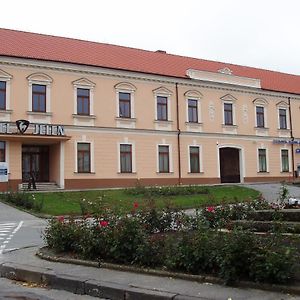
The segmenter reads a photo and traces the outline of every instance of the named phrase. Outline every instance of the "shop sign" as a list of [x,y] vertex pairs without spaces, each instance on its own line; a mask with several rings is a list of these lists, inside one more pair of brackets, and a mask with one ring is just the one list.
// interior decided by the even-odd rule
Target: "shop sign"
[[8,182],[8,166],[7,162],[0,162],[0,182]]
[[57,136],[65,136],[64,126],[62,125],[40,124],[36,123],[32,123],[32,124],[27,120],[17,120],[16,123],[16,129],[15,126],[11,126],[11,123],[5,123],[1,122],[0,125],[0,134],[14,134],[19,133],[23,134],[27,132],[27,129],[31,134],[36,135]]
[[296,144],[300,145],[300,140],[284,139],[274,139],[273,142],[275,144]]

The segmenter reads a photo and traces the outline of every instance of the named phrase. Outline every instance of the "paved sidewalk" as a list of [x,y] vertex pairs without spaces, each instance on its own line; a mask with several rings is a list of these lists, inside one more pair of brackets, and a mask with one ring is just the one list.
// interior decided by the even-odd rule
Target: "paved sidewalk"
[[54,283],[54,288],[62,289],[79,293],[92,292],[90,295],[98,296],[114,300],[123,299],[129,299],[158,300],[162,299],[185,300],[193,300],[197,299],[208,300],[240,300],[244,299],[253,300],[272,300],[276,299],[289,300],[300,300],[300,296],[294,296],[286,294],[249,288],[236,288],[207,283],[201,283],[178,279],[148,275],[90,267],[46,261],[34,256],[38,249],[37,247],[17,250],[6,254],[0,258],[0,268],[1,276],[5,277],[14,276],[33,281],[37,281],[43,279],[47,279]]
[[[269,202],[276,202],[279,197],[279,192],[281,187],[281,183],[257,183],[253,184],[245,184],[244,186],[255,189],[262,193],[263,197]],[[300,188],[299,186],[291,185],[286,185],[287,188],[291,197],[300,199]]]

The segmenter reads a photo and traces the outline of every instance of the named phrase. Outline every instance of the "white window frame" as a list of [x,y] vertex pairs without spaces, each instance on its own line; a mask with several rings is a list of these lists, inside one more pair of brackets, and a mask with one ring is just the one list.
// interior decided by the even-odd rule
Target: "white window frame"
[[[201,93],[197,91],[188,91],[183,95],[185,95],[186,103],[186,121],[187,123],[196,124],[202,123],[202,112],[201,101],[202,97],[203,97]],[[197,110],[198,118],[197,123],[191,122],[190,123],[189,118],[188,107],[189,109],[188,101],[190,100],[196,100],[197,102]]]
[[[94,142],[92,141],[88,141],[84,138],[80,139],[82,140],[75,140],[74,143],[75,154],[74,156],[75,158],[74,163],[75,161],[74,167],[75,165],[75,170],[74,172],[78,174],[88,174],[95,173],[94,156]],[[84,173],[78,173],[78,144],[81,143],[85,143],[90,144],[90,172]]]
[[[280,148],[280,171],[283,173],[288,173],[290,172],[292,168],[291,164],[291,160],[290,157],[291,159],[290,149],[286,148]],[[288,169],[289,167],[288,171],[283,171],[282,156],[282,150],[287,150],[288,152]]]
[[[257,149],[257,172],[262,174],[267,173],[269,173],[269,157],[268,148],[264,147],[260,147],[258,148]],[[259,150],[266,150],[266,171],[260,171],[259,164]]]
[[[268,103],[265,99],[261,98],[258,98],[253,101],[254,105],[254,111],[255,123],[255,127],[258,128],[264,129],[268,128],[268,120],[267,115],[268,117],[267,110]],[[264,109],[264,127],[258,127],[257,124],[257,115],[256,108],[258,107],[263,107]]]
[[6,104],[5,111],[10,110],[10,103],[11,87],[11,83],[12,75],[11,75],[4,71],[0,69],[0,81],[2,81],[6,83]]
[[[120,142],[117,144],[118,162],[118,173],[123,174],[129,174],[136,173],[136,165],[135,146],[135,142],[130,142],[122,141],[124,142]],[[132,157],[132,172],[128,173],[122,173],[121,170],[121,166],[120,153],[121,155],[120,149],[121,145],[131,145]]]
[[[221,96],[222,104],[222,114],[223,126],[236,126],[236,103],[237,99],[231,95],[229,94],[222,97]],[[232,104],[232,116],[233,124],[225,124],[225,104]]]
[[74,96],[74,105],[73,114],[77,116],[78,116],[77,105],[77,89],[88,89],[89,91],[89,101],[90,101],[89,105],[90,111],[89,110],[89,115],[80,115],[80,117],[86,117],[93,116],[94,114],[94,93],[95,83],[94,83],[89,80],[85,78],[82,78],[72,82],[73,86]]
[[[196,144],[192,144],[194,145],[188,145],[187,152],[188,150],[188,166],[189,174],[196,174],[203,173],[203,160],[202,149],[202,145]],[[198,147],[199,151],[199,162],[200,166],[199,171],[198,173],[193,173],[191,172],[190,155],[190,148],[193,147]]]
[[[136,88],[133,84],[126,82],[123,82],[119,83],[114,86],[116,93],[116,114],[117,118],[128,119],[135,119],[135,94]],[[119,93],[129,93],[130,95],[130,118],[125,118],[121,116],[120,117],[119,106]]]
[[[167,122],[172,120],[171,111],[171,100],[172,92],[168,89],[164,87],[160,87],[160,88],[153,90],[155,101],[154,100],[155,106],[155,121],[160,122]],[[157,109],[157,97],[166,97],[167,99],[167,120],[158,120],[157,115],[158,114]]]
[[[173,173],[173,157],[172,152],[173,154],[172,148],[172,144],[169,144],[161,143],[156,145],[157,161],[157,173],[160,174],[168,174]],[[159,169],[159,146],[168,146],[169,148],[169,172],[160,172]]]
[[[51,77],[43,73],[34,73],[27,77],[28,81],[28,89],[29,87],[28,94],[28,108],[29,112],[31,112],[41,114],[50,113],[51,111],[51,87],[53,80]],[[34,112],[32,109],[32,85],[34,85],[34,84],[47,86],[46,87],[46,112]]]

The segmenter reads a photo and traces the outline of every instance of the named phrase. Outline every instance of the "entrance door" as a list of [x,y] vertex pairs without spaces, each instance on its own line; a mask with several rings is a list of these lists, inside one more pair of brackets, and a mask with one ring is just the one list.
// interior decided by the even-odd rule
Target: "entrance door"
[[239,183],[240,181],[240,166],[239,149],[227,147],[225,148],[220,148],[219,152],[220,156],[220,167],[221,183]]
[[37,182],[45,182],[49,181],[49,146],[32,146],[22,145],[22,179],[24,183],[30,179],[30,173],[34,175]]

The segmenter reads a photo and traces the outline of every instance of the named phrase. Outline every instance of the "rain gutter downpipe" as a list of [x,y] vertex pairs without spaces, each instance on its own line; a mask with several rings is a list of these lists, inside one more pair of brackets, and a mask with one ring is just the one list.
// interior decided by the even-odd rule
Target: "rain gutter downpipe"
[[292,141],[291,145],[291,149],[292,169],[292,173],[293,183],[295,180],[295,171],[294,160],[295,162],[294,155],[294,147],[293,140],[294,142],[293,129],[292,119],[291,104],[291,98],[289,97],[288,96],[289,113],[290,136]]
[[178,88],[178,83],[175,83],[176,95],[176,106],[177,124],[177,142],[178,160],[178,185],[182,184],[181,169],[181,156],[180,139],[180,135],[181,133],[179,121],[180,120],[179,115],[179,105]]

